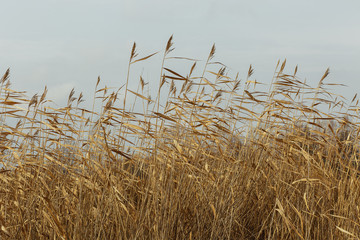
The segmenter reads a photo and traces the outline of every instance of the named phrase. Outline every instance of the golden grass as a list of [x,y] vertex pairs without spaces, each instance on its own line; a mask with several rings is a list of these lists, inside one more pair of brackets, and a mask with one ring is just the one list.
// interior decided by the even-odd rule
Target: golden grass
[[[156,99],[146,95],[148,85],[141,76],[138,89],[129,89],[133,64],[146,60],[153,56],[138,57],[135,43],[131,53],[128,76],[124,87],[112,93],[107,87],[100,88],[100,77],[96,85],[93,109],[81,108],[82,94],[77,98],[72,90],[66,107],[54,109],[46,98],[46,88],[43,94],[28,98],[23,93],[11,89],[8,70],[1,80],[1,118],[0,147],[3,169],[0,173],[0,235],[2,239],[356,239],[360,238],[360,183],[358,171],[358,141],[359,129],[357,96],[348,106],[344,98],[329,91],[325,80],[328,70],[315,88],[296,78],[297,67],[292,75],[285,73],[286,61],[278,64],[268,91],[257,91],[258,82],[252,78],[254,70],[251,65],[245,80],[228,76],[226,68],[221,65],[218,71],[214,70],[215,47],[213,47],[204,67],[196,78],[197,63],[192,64],[188,74],[183,74],[166,67],[169,61],[193,61],[169,56],[174,47],[171,38],[166,45]],[[96,110],[96,99],[101,102],[100,110]]]

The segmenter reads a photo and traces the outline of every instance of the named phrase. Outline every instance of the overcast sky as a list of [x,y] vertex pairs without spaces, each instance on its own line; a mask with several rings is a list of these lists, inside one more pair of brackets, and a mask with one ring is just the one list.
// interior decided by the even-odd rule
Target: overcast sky
[[[243,79],[250,64],[255,68],[255,77],[258,81],[270,83],[277,60],[287,58],[289,73],[298,64],[300,77],[315,85],[329,66],[331,71],[328,81],[345,84],[350,87],[337,90],[341,94],[351,97],[360,90],[360,0],[304,0],[300,1],[284,0],[221,0],[130,0],[15,0],[2,1],[0,19],[0,70],[2,75],[9,66],[11,70],[11,80],[15,89],[28,91],[30,95],[42,91],[46,84],[49,89],[50,98],[61,103],[73,86],[77,92],[92,92],[99,74],[102,78],[102,83],[112,87],[118,87],[125,83],[127,64],[132,43],[136,41],[140,56],[164,49],[167,39],[174,33],[175,50],[173,55],[190,57],[205,60],[214,42],[217,48],[216,59],[226,65],[235,73],[239,71]],[[151,86],[159,81],[157,73],[161,65],[161,56],[156,56],[139,69]],[[178,71],[184,68],[179,61]],[[136,89],[135,83],[130,86]],[[140,72],[132,74],[139,76]]]

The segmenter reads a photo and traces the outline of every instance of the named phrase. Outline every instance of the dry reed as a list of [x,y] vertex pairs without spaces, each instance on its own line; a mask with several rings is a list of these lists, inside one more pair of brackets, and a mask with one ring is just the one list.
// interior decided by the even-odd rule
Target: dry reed
[[[42,94],[27,98],[24,93],[10,89],[9,71],[2,77],[0,93],[1,115],[0,148],[3,168],[0,172],[0,235],[2,239],[356,239],[360,238],[360,185],[358,168],[359,109],[356,95],[348,105],[344,98],[329,91],[326,81],[328,69],[315,88],[297,78],[297,66],[293,74],[285,73],[286,61],[278,64],[268,91],[258,91],[257,87],[260,83],[253,79],[254,70],[251,65],[245,80],[229,76],[226,66],[213,61],[215,45],[211,50],[204,67],[196,77],[199,62],[186,58],[172,57],[173,43],[170,37],[165,49],[157,93],[155,100],[147,94],[147,84],[141,76],[137,91],[130,88],[132,66],[150,58],[156,53],[139,58],[135,43],[132,50],[125,87],[112,93],[108,87],[100,88],[101,80],[96,81],[93,109],[82,108],[82,93],[76,98],[74,90],[70,93],[66,107],[54,108],[46,98],[47,88]],[[174,61],[190,61],[191,67],[188,73],[180,73],[167,67],[167,62]],[[101,108],[96,110],[96,99],[101,99]]]

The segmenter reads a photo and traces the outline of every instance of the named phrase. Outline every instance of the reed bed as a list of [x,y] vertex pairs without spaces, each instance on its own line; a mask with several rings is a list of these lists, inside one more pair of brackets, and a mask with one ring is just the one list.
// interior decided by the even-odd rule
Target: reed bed
[[[173,56],[173,41],[171,36],[163,52],[139,57],[135,43],[130,54],[128,76],[119,89],[104,88],[99,77],[96,83],[93,108],[83,107],[83,96],[71,90],[66,107],[54,107],[46,96],[47,90],[32,97],[11,88],[8,70],[2,78],[0,92],[1,115],[0,148],[2,169],[0,173],[0,235],[2,239],[356,239],[360,238],[360,185],[358,161],[359,155],[359,135],[358,98],[346,99],[329,90],[338,84],[327,83],[328,69],[314,88],[297,77],[297,69],[286,74],[286,61],[279,62],[267,90],[258,90],[261,83],[253,78],[254,70],[251,65],[244,79],[232,77],[225,66],[214,61],[215,45],[201,68],[196,60]],[[150,60],[154,54],[164,54],[155,98],[148,95],[150,87],[140,75],[138,89],[130,89],[133,65]],[[187,62],[191,66],[186,74],[166,67],[170,61]]]

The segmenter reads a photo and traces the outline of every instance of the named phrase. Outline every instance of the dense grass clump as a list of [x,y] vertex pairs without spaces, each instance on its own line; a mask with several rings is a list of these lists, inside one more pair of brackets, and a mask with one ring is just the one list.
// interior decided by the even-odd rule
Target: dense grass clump
[[[341,96],[331,93],[325,80],[328,74],[328,69],[315,88],[297,78],[297,67],[292,74],[285,73],[286,60],[278,65],[268,90],[259,92],[257,81],[252,79],[253,69],[251,65],[245,79],[229,76],[226,67],[212,62],[216,47],[212,48],[204,66],[196,77],[198,66],[195,60],[187,75],[166,67],[169,61],[194,61],[190,59],[171,57],[172,41],[170,37],[165,49],[158,90],[155,99],[149,96],[145,80],[141,76],[138,89],[130,89],[132,66],[151,57],[138,57],[135,43],[131,52],[128,77],[123,87],[113,92],[106,88],[100,88],[100,77],[96,84],[93,109],[82,107],[82,94],[76,98],[74,91],[70,93],[67,106],[61,108],[53,107],[46,97],[46,91],[29,99],[22,93],[10,88],[9,71],[1,78],[0,100],[1,108],[0,157],[3,167],[0,173],[0,235],[2,239],[354,239],[360,238],[360,185],[358,161],[359,134],[358,101],[356,95],[349,104]],[[213,72],[214,66],[221,66]],[[96,107],[100,100],[101,108]]]

